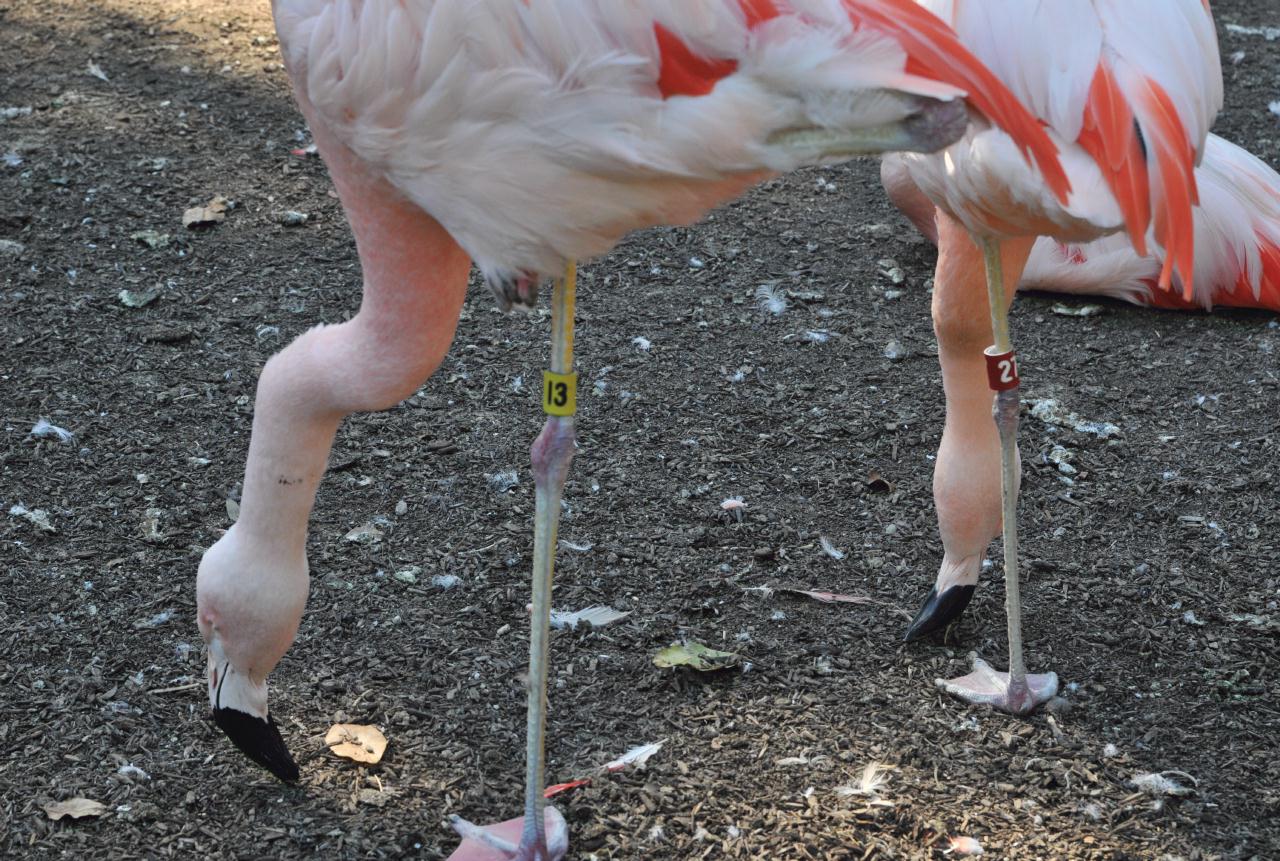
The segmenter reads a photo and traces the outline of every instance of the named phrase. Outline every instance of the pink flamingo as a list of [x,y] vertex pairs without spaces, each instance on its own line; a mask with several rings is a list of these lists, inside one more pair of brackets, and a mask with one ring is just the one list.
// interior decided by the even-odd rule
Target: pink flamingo
[[1031,116],[936,17],[907,0],[649,0],[274,0],[275,23],[296,95],[351,223],[364,272],[360,312],[347,323],[311,329],[270,360],[261,372],[238,521],[202,558],[198,576],[198,623],[208,646],[209,696],[217,723],[244,753],[285,781],[300,776],[268,709],[266,679],[296,636],[308,592],[307,523],[336,428],[351,411],[387,409],[415,391],[441,362],[454,331],[473,260],[504,307],[533,305],[541,279],[562,274],[553,296],[553,355],[542,394],[548,421],[532,448],[536,506],[524,816],[486,830],[457,820],[464,841],[454,858],[558,859],[568,846],[564,820],[543,802],[549,596],[560,496],[574,446],[573,261],[605,252],[626,232],[646,225],[688,222],[769,175],[803,165],[892,150],[936,150],[964,134],[968,105],[1009,131],[1041,169],[1065,183],[1052,143]]
[[[891,192],[937,240],[939,251],[932,305],[948,405],[933,485],[945,555],[932,592],[907,632],[907,639],[917,638],[954,620],[971,598],[989,541],[1003,531],[1010,671],[997,672],[981,660],[967,677],[938,683],[956,697],[1024,714],[1056,694],[1056,674],[1028,675],[1023,661],[1016,535],[1018,374],[1007,321],[1007,307],[1040,236],[1077,246],[1122,231],[1141,259],[1150,247],[1160,249],[1156,283],[1165,291],[1178,284],[1185,302],[1194,301],[1211,252],[1197,262],[1195,206],[1200,198],[1194,170],[1223,97],[1215,28],[1204,0],[1064,0],[1034,4],[1013,0],[919,0],[954,26],[961,38],[1037,114],[1059,146],[1073,192],[1068,196],[1013,159],[1004,133],[975,124],[961,141],[934,155],[906,155],[890,162],[886,175]],[[1246,219],[1231,246],[1259,297],[1264,257],[1274,273],[1274,247],[1254,242]],[[937,206],[935,219],[920,208],[917,191]]]
[[[1280,310],[1280,175],[1253,154],[1211,133],[1207,138],[1203,160],[1195,171],[1200,203],[1193,209],[1196,253],[1193,296],[1189,302],[1180,290],[1168,291],[1158,288],[1165,261],[1163,250],[1148,237],[1149,255],[1140,257],[1125,234],[1116,233],[1082,244],[1070,244],[1041,236],[1034,245],[1017,288],[1082,295],[1098,295],[1167,310],[1210,310],[1214,307]],[[882,161],[882,182],[892,201],[928,239],[937,244],[936,207],[913,183],[900,155],[887,155]],[[1174,286],[1182,287],[1175,273]]]

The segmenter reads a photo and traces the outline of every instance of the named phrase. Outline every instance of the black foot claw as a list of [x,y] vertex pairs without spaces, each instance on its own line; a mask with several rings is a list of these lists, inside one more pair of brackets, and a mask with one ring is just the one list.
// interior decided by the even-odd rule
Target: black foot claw
[[276,724],[270,715],[264,720],[234,708],[214,708],[213,715],[215,723],[242,752],[257,764],[265,768],[282,781],[289,783],[297,782],[300,777],[299,768],[286,747]]
[[975,585],[960,585],[949,587],[939,596],[936,587],[931,590],[925,603],[910,624],[904,636],[904,641],[908,642],[920,639],[934,632],[944,628],[959,617],[970,602],[975,591]]

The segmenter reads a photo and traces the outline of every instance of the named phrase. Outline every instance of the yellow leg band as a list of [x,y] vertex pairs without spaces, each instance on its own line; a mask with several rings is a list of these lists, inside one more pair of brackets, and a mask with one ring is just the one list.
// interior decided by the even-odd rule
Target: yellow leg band
[[564,374],[543,370],[543,409],[548,415],[566,417],[576,415],[576,393],[577,373]]

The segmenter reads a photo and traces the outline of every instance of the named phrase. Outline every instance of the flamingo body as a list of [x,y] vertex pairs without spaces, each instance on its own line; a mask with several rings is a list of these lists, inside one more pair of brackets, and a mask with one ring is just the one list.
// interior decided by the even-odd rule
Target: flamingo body
[[[907,0],[717,0],[699,3],[550,0],[486,0],[403,3],[390,0],[275,0],[275,13],[285,59],[301,97],[356,156],[444,226],[495,286],[524,275],[536,278],[559,274],[565,261],[603,254],[623,232],[652,224],[690,221],[725,196],[721,185],[730,176],[758,180],[764,171],[784,171],[842,154],[839,135],[900,122],[920,110],[920,98],[951,100],[965,93],[996,116],[1025,116],[984,71],[958,52],[952,37]],[[815,135],[816,148],[797,146],[799,132]],[[1031,128],[1035,150],[1043,157],[1048,143]],[[963,124],[959,112],[938,121]]]
[[[1280,175],[1249,152],[1211,133],[1207,139],[1203,161],[1195,173],[1200,202],[1193,210],[1196,255],[1193,297],[1185,300],[1180,277],[1175,274],[1173,292],[1158,288],[1164,265],[1163,252],[1148,233],[1149,255],[1139,255],[1126,235],[1117,232],[1086,243],[1065,242],[1045,236],[1036,241],[1017,288],[1106,297],[1169,310],[1210,310],[1215,307],[1280,310]],[[915,186],[901,156],[889,155],[882,160],[882,181],[892,201],[933,244],[938,244],[938,231],[934,204]]]
[[1188,301],[1176,275],[1173,293],[1158,288],[1164,265],[1158,246],[1146,257],[1138,255],[1125,235],[1114,234],[1083,245],[1062,243],[1046,238],[1035,243],[1020,286],[1070,293],[1103,295],[1160,308],[1184,310],[1223,307],[1280,310],[1280,175],[1247,151],[1211,133],[1207,140],[1204,158],[1195,173],[1200,203],[1194,210],[1195,261],[1193,294]]
[[975,235],[995,237],[1042,235],[1082,243],[1124,229],[1139,252],[1145,255],[1148,229],[1164,252],[1163,285],[1167,287],[1175,267],[1187,289],[1192,288],[1194,233],[1191,208],[1198,200],[1193,172],[1223,98],[1216,35],[1206,5],[1200,0],[1061,0],[1053,4],[986,0],[920,0],[953,25],[963,40],[1040,119],[1057,145],[1072,189],[1067,199],[1013,152],[1005,134],[976,122],[963,139],[940,155],[905,158],[912,179],[926,196]]
[[[1022,662],[1016,529],[1018,382],[1007,318],[1008,307],[1040,236],[1073,247],[1122,232],[1133,256],[1147,257],[1149,243],[1160,264],[1155,283],[1165,291],[1178,284],[1187,303],[1197,296],[1196,207],[1201,200],[1195,172],[1223,97],[1216,32],[1204,0],[1056,0],[1052,3],[1028,3],[1021,0],[919,0],[954,26],[961,38],[1031,109],[1058,147],[1070,190],[1018,159],[1004,133],[977,122],[961,140],[936,154],[906,154],[886,167],[886,186],[917,223],[936,232],[939,249],[932,308],[948,409],[934,474],[934,493],[945,554],[932,592],[906,633],[911,640],[945,626],[962,611],[977,582],[988,543],[1003,530],[1010,673],[983,669],[943,687],[968,700],[1022,713],[1037,706],[1057,685],[1052,674],[1032,680]],[[988,357],[1006,359],[1003,389],[988,374]],[[913,198],[918,190],[936,206],[933,219]],[[1260,277],[1262,253],[1254,253],[1252,271]]]

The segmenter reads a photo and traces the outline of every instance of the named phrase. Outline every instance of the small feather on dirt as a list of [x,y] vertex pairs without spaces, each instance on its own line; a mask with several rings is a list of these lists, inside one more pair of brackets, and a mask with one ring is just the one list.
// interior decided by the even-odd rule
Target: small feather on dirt
[[837,561],[842,560],[846,557],[846,553],[840,550],[825,536],[819,536],[819,542],[823,552]]
[[1182,778],[1193,784],[1197,783],[1194,777],[1184,772],[1178,771],[1165,771],[1158,773],[1149,773],[1136,775],[1130,779],[1129,783],[1138,790],[1154,797],[1172,796],[1177,797],[1193,795],[1197,791],[1193,788],[1186,786],[1174,779],[1174,776]]
[[42,417],[36,421],[29,435],[38,438],[49,438],[56,437],[60,442],[69,443],[74,441],[74,433],[63,428],[52,424],[46,419]]
[[592,627],[602,627],[612,624],[628,617],[630,612],[619,611],[607,606],[598,605],[575,611],[562,611],[552,610],[550,617],[550,623],[553,628],[560,629],[572,629],[581,624],[586,624]]

